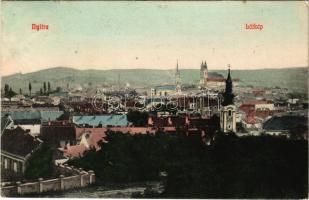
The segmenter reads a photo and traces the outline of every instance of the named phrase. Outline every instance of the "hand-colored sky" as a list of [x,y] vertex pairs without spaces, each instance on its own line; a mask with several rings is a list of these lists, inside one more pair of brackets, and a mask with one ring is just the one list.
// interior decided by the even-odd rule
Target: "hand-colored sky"
[[[274,68],[308,66],[308,4],[302,1],[292,2],[245,2],[241,1],[233,2],[100,2],[6,2],[2,3],[2,63],[0,73],[4,75],[20,72],[24,73],[52,67],[64,66],[81,69],[148,68],[169,69],[175,67],[177,58],[181,68],[199,68],[201,61],[206,60],[210,69],[226,69],[228,62],[235,69]],[[264,26],[263,30],[245,30],[245,23],[258,23]],[[48,24],[49,30],[36,31],[31,29],[31,24]]]

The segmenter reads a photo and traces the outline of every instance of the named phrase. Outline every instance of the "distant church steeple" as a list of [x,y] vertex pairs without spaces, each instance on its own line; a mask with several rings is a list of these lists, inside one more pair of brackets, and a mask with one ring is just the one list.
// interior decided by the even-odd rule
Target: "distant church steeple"
[[178,59],[177,61],[176,68],[176,75],[180,74],[178,63]]
[[176,88],[176,92],[179,93],[181,92],[181,83],[180,72],[178,63],[178,59],[177,61],[175,75],[175,82]]

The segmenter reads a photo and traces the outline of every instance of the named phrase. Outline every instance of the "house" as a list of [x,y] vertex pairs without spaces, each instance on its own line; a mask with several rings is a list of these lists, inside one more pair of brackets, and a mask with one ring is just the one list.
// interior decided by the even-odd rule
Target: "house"
[[37,96],[33,98],[33,102],[36,104],[52,104],[52,99],[48,96]]
[[273,102],[266,100],[248,99],[250,100],[248,100],[243,104],[245,105],[249,105],[254,106],[255,111],[256,110],[259,109],[261,110],[266,109],[271,110],[275,110],[275,106]]
[[66,121],[65,120],[61,121],[50,121],[42,123],[40,136],[44,142],[50,145],[52,145],[56,147],[65,148],[68,144],[71,145],[75,145],[76,143],[75,126],[70,121]]
[[26,130],[30,130],[30,134],[34,136],[38,136],[40,133],[41,123],[44,122],[51,120],[55,120],[64,113],[62,112],[64,111],[14,111],[12,112],[1,112],[2,116],[6,116],[6,115],[10,116],[13,121],[14,127],[20,126],[21,127]]
[[264,122],[263,126],[263,130],[265,134],[278,136],[278,135],[296,138],[301,139],[307,139],[308,131],[308,120],[307,116],[297,115],[287,114],[284,114],[280,115],[276,115],[271,118],[265,122]]
[[11,99],[12,100],[10,101],[21,102],[25,100],[25,96],[20,94],[16,94],[18,95],[14,95]]
[[69,102],[81,102],[85,99],[84,98],[82,95],[78,94],[70,94],[69,96],[69,100],[68,98]]
[[261,120],[257,118],[253,115],[247,115],[247,117],[246,115],[242,121],[242,126],[246,131],[247,132],[251,135],[260,135],[261,130],[262,126]]
[[176,85],[161,85],[159,86],[155,86],[155,87],[151,89],[151,96],[167,96],[171,95],[176,94]]
[[1,118],[1,135],[5,129],[10,129],[14,128],[14,123],[10,115],[6,115],[2,117]]
[[126,133],[133,135],[138,134],[155,134],[156,129],[154,129],[150,127],[114,127],[86,128],[78,128],[77,126],[76,131],[76,136],[77,144],[75,145],[67,145],[63,150],[64,156],[68,157],[69,158],[78,157],[82,157],[87,150],[91,149],[100,150],[101,147],[99,146],[98,142],[102,141],[104,143],[107,131],[121,132],[125,134]]
[[62,99],[67,99],[69,96],[69,92],[67,91],[58,91],[56,92],[50,93],[49,96],[52,97],[56,97],[54,96],[59,97]]
[[27,162],[33,153],[39,149],[42,143],[40,139],[34,137],[30,134],[28,130],[25,130],[19,126],[14,129],[5,129],[1,137],[1,167],[3,171],[1,175],[6,176],[6,172],[11,173],[17,174],[22,176],[27,166]]

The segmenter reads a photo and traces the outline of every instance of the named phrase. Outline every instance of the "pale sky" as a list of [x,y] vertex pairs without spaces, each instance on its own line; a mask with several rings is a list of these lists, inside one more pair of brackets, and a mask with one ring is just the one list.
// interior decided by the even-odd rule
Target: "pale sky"
[[[308,4],[303,1],[285,2],[245,2],[241,1],[233,2],[122,2],[58,2],[12,2],[4,1],[1,8],[2,18],[2,53],[1,74],[6,75],[20,72],[25,73],[53,67],[70,67],[80,69],[118,69],[132,68],[171,69],[175,67],[178,58],[180,68],[198,69],[202,61],[206,59],[209,69],[226,69],[227,64],[231,64],[233,69],[279,68],[308,66]],[[245,30],[245,24],[255,23],[263,25],[263,30]],[[31,24],[45,24],[49,26],[48,30],[32,31]]]

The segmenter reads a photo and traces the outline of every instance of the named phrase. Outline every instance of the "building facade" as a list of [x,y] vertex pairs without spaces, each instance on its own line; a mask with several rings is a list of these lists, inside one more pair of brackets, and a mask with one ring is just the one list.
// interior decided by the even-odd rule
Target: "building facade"
[[27,166],[27,162],[34,152],[38,150],[42,144],[41,140],[30,135],[29,131],[24,129],[20,127],[16,127],[18,128],[7,129],[6,128],[1,136],[1,167],[2,171],[1,174],[5,179],[7,175],[11,177],[13,173],[13,175],[22,177],[25,171]]

